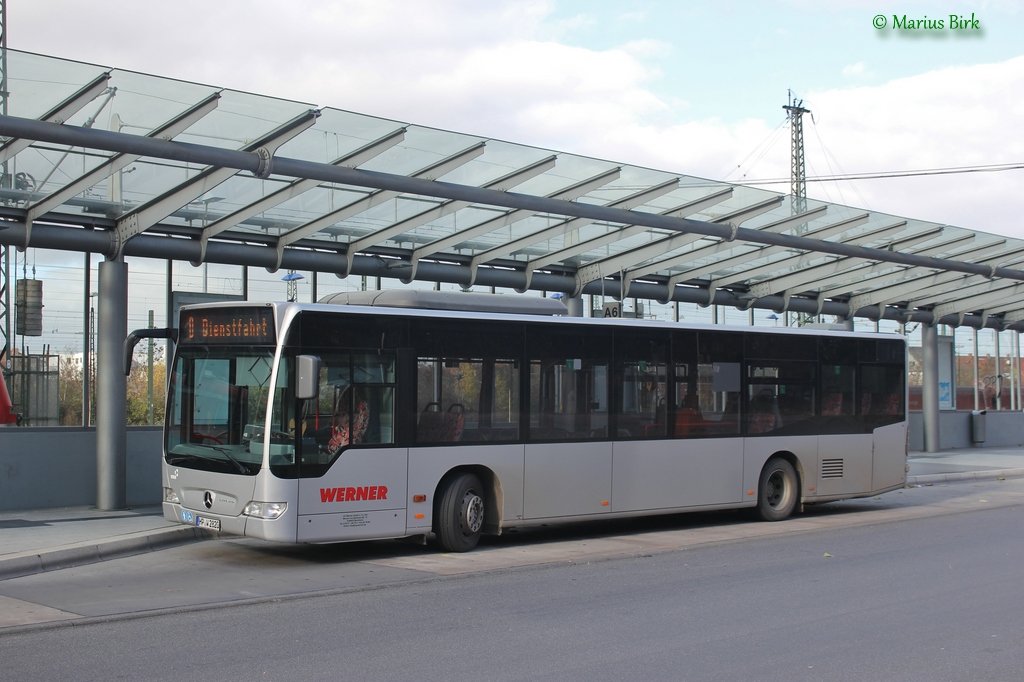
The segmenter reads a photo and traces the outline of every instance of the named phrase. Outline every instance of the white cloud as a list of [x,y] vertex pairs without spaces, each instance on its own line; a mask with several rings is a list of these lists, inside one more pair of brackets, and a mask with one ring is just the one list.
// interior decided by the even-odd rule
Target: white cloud
[[865,62],[861,61],[856,63],[845,66],[842,70],[842,75],[847,78],[854,79],[862,79],[873,75],[868,70]]
[[[918,169],[1023,162],[1024,154],[1024,56],[1003,63],[944,69],[876,86],[808,93],[804,103],[815,112],[820,137],[848,172]],[[911,217],[1024,237],[1024,230],[1015,217],[1022,171],[866,181],[857,184],[871,208]],[[804,133],[810,158],[813,130]]]

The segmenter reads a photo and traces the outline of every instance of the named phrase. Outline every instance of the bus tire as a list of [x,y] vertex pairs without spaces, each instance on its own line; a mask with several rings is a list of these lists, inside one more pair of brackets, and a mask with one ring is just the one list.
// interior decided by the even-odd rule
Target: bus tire
[[437,522],[436,535],[439,543],[444,550],[451,552],[466,552],[476,547],[480,538],[484,521],[485,507],[483,488],[479,478],[472,474],[461,474],[451,479],[441,495],[436,517]]
[[759,481],[757,513],[762,520],[769,521],[778,521],[789,517],[795,509],[799,497],[798,480],[795,470],[789,462],[781,458],[772,458],[765,466],[761,473]]

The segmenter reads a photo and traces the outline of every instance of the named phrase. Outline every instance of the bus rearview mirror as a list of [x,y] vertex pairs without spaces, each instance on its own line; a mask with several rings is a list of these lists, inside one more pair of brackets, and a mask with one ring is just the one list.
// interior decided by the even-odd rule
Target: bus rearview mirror
[[297,376],[295,392],[296,398],[300,400],[309,400],[318,398],[319,387],[320,357],[312,355],[300,355],[296,357]]

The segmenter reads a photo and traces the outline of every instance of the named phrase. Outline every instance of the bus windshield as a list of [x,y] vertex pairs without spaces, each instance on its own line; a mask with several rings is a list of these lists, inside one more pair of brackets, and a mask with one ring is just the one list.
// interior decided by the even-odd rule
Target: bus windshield
[[[263,458],[268,405],[273,405],[276,412],[292,402],[283,395],[288,389],[288,363],[283,360],[279,372],[276,400],[270,393],[274,349],[226,346],[192,346],[181,349],[176,359],[169,387],[167,424],[165,431],[165,460],[172,465],[238,475],[254,475],[260,470]],[[288,431],[287,415],[275,414],[271,416],[270,448],[293,451],[293,437]]]

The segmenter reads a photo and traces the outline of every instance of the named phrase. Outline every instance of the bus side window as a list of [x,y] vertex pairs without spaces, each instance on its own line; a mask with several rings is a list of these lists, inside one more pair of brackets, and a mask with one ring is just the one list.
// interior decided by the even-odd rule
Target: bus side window
[[720,332],[698,332],[698,345],[697,384],[700,410],[704,421],[703,431],[707,435],[739,435],[741,423],[741,380],[743,349],[743,335]]
[[320,452],[333,457],[347,446],[365,444],[384,444],[393,442],[394,408],[394,357],[392,353],[321,353],[320,397],[305,408],[303,441],[312,440]]
[[648,337],[636,337],[623,333],[616,336],[615,349],[615,383],[618,400],[616,406],[616,427],[619,438],[661,438],[667,436],[667,346],[663,339],[653,340]]
[[515,441],[519,435],[519,372],[516,360],[490,356],[474,358],[428,357],[418,357],[417,382],[417,422],[416,439],[417,443],[488,442]]
[[556,358],[532,361],[530,375],[531,392],[530,407],[531,427],[530,440],[600,440],[608,438],[608,365],[579,358]]
[[[470,440],[480,439],[480,415],[485,396],[484,387],[484,372],[485,364],[482,359],[464,358],[441,358],[419,357],[418,361],[417,394],[417,408],[418,412],[416,442],[421,443],[460,442],[466,434]],[[472,417],[467,425],[467,415]],[[471,433],[467,435],[467,427]]]
[[366,405],[365,416],[367,423],[361,442],[369,444],[385,444],[394,442],[394,409],[395,355],[390,352],[368,352],[353,354],[352,374],[355,400],[352,405],[353,420],[361,418],[363,413],[362,403]]
[[860,376],[860,419],[868,429],[903,420],[904,411],[903,401],[904,381],[902,367],[898,365],[861,364],[859,368]]
[[722,362],[698,363],[698,381],[699,409],[706,422],[705,432],[709,435],[721,435],[738,434],[740,429],[740,363]]

